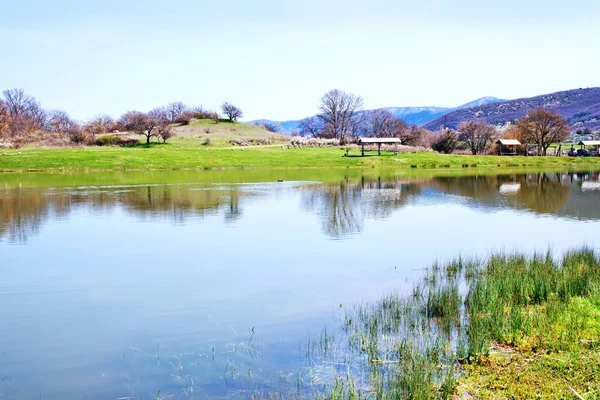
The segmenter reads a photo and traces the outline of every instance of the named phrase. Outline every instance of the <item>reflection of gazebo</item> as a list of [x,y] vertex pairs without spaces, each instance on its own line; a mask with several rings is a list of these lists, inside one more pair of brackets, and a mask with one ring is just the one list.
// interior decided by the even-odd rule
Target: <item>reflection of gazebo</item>
[[362,145],[361,152],[362,156],[364,156],[365,148],[365,144],[378,144],[378,155],[381,155],[381,144],[394,144],[394,153],[397,154],[398,150],[398,146],[402,141],[398,138],[362,138],[362,137],[358,139],[358,143]]
[[[516,155],[517,153],[517,146],[520,146],[521,144],[518,140],[514,139],[499,139],[496,143],[498,146],[498,154],[499,156],[504,155]],[[510,149],[512,146],[512,150]]]

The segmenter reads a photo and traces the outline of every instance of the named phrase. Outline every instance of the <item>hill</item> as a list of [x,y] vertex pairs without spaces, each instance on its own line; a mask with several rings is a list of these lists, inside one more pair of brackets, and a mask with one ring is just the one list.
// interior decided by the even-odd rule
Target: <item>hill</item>
[[554,110],[567,119],[573,130],[587,127],[593,131],[600,129],[600,88],[588,88],[564,91],[528,98],[524,98],[497,103],[485,104],[453,111],[423,125],[426,129],[437,130],[445,125],[449,128],[455,129],[464,121],[475,119],[481,119],[493,125],[501,126],[513,122],[535,108],[542,107]]
[[[487,96],[456,107],[430,107],[426,106],[420,107],[387,107],[381,108],[389,111],[395,116],[404,120],[409,124],[415,124],[419,125],[424,124],[452,111],[470,107],[478,106],[486,104],[503,102],[507,100]],[[257,125],[270,124],[278,127],[281,133],[291,134],[293,132],[298,130],[300,120],[278,121],[264,119],[261,119],[248,122],[251,124]]]

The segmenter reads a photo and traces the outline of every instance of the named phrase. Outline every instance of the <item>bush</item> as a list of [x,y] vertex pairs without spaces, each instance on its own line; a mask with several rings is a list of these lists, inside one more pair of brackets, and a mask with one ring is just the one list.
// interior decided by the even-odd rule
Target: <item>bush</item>
[[443,134],[433,141],[432,145],[432,149],[436,151],[441,153],[448,154],[452,153],[456,148],[457,143],[456,138],[453,132],[450,130]]
[[335,147],[340,146],[340,139],[331,139],[313,138],[297,137],[293,137],[290,141],[290,146],[295,147]]
[[73,143],[83,145],[89,144],[93,142],[94,136],[91,134],[82,129],[78,128],[72,130],[72,131],[68,133],[69,140]]
[[249,146],[250,144],[250,143],[247,139],[241,138],[230,139],[229,143],[236,146]]
[[121,146],[133,146],[138,144],[139,140],[120,136],[116,135],[107,135],[96,138],[95,145],[100,146],[116,145]]
[[190,111],[187,111],[182,113],[177,116],[174,122],[183,125],[189,125],[192,119],[192,118],[196,117],[194,113]]

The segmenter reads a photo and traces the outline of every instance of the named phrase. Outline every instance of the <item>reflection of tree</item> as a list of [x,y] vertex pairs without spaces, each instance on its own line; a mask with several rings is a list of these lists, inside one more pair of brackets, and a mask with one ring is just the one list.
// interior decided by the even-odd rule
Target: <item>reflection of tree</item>
[[215,213],[222,207],[226,222],[233,222],[242,215],[240,199],[245,193],[237,188],[200,188],[184,186],[151,185],[115,189],[59,190],[50,192],[44,189],[36,190],[8,190],[0,193],[0,238],[6,237],[12,242],[26,242],[30,236],[37,233],[42,223],[50,216],[67,215],[76,208],[83,207],[96,211],[111,209],[118,205],[122,206],[127,212],[143,220],[161,218],[183,223],[187,218],[202,216],[209,212]]
[[375,180],[366,180],[362,177],[361,181],[353,181],[345,180],[338,183],[308,186],[303,188],[302,197],[302,204],[305,209],[315,212],[320,216],[324,232],[331,237],[338,238],[362,231],[366,218],[385,218],[405,204],[409,196],[420,192],[419,186],[415,184],[403,184],[396,180],[389,181]]
[[[527,209],[537,213],[555,213],[564,208],[572,196],[581,196],[579,190],[574,190],[573,184],[568,174],[552,173],[536,173],[538,174],[486,176],[476,176],[453,178],[434,178],[432,185],[446,193],[468,197],[482,204],[490,206],[507,207],[519,209]],[[500,189],[502,185],[515,185],[516,189],[512,193],[502,194]]]
[[[561,174],[547,173],[515,175],[454,177],[448,178],[437,177],[430,180],[367,179],[355,180],[345,179],[340,182],[329,184],[301,186],[301,199],[303,208],[318,214],[325,234],[337,238],[362,231],[367,219],[384,219],[405,205],[409,199],[419,195],[423,187],[431,187],[441,192],[462,196],[484,206],[532,210],[534,212],[589,219],[600,219],[599,192],[581,191],[582,181],[599,182],[599,172]],[[80,207],[99,212],[121,207],[136,218],[152,220],[158,218],[178,222],[221,212],[226,223],[234,222],[243,216],[242,200],[253,193],[238,186],[221,187],[177,185],[143,185],[114,188],[72,189],[49,190],[41,189],[0,190],[0,239],[6,238],[13,242],[24,242],[37,233],[42,223],[49,217],[63,217]],[[513,189],[502,191],[503,186]]]

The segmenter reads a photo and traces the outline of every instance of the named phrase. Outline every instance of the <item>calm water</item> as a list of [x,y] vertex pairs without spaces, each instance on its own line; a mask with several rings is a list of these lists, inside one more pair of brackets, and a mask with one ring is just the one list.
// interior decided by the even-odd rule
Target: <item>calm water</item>
[[162,398],[246,398],[255,392],[278,391],[290,386],[309,391],[326,383],[335,368],[306,358],[307,341],[320,336],[325,326],[333,333],[346,306],[375,299],[392,290],[407,290],[433,261],[467,253],[486,256],[492,250],[560,251],[584,244],[600,246],[600,177],[598,173],[520,173],[501,175],[437,176],[426,173],[419,176],[337,171],[287,172],[211,172],[72,175],[0,175],[0,398],[85,399],[135,398],[148,399]]

